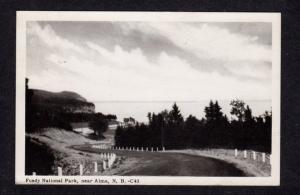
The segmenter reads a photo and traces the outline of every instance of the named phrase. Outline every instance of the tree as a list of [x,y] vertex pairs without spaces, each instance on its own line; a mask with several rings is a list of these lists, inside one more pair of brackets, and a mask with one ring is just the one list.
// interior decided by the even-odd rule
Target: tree
[[245,104],[242,100],[238,100],[238,99],[236,100],[232,100],[230,103],[230,104],[232,107],[231,112],[229,112],[233,115],[236,115],[239,121],[239,122],[243,122],[245,118]]
[[110,114],[106,115],[106,118],[109,120],[116,120],[117,118],[117,116],[115,115]]
[[151,112],[148,112],[147,117],[150,125],[152,119],[151,114]]
[[213,120],[213,110],[214,104],[212,100],[211,99],[208,107],[205,107],[204,112],[205,112],[205,116],[208,122],[209,121]]
[[183,118],[178,107],[176,103],[174,103],[172,107],[172,109],[169,114],[170,122],[172,124],[178,125],[183,122]]
[[115,145],[118,146],[122,146],[123,144],[123,140],[124,142],[123,137],[123,133],[124,129],[120,126],[118,126],[115,132]]
[[106,119],[97,117],[96,119],[96,117],[91,121],[89,123],[89,127],[94,130],[94,133],[99,137],[101,137],[103,132],[104,133],[107,130],[108,126],[108,121]]
[[214,114],[213,112],[214,116],[213,114],[214,120],[219,121],[223,118],[223,112],[222,114],[221,109],[222,109],[219,105],[217,100],[214,105]]
[[205,118],[206,117],[208,122],[213,121],[221,121],[221,120],[223,117],[223,113],[221,111],[222,108],[219,105],[217,100],[214,104],[212,100],[210,100],[209,106],[204,108],[206,109],[204,110],[205,114]]
[[244,113],[244,118],[245,122],[252,122],[253,120],[252,111],[248,105],[247,106]]

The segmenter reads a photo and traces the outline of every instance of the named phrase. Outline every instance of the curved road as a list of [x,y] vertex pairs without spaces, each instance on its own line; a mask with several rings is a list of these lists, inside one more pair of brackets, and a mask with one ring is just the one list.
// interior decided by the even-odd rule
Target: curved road
[[187,154],[174,153],[162,152],[143,152],[120,150],[107,150],[91,148],[89,145],[83,145],[81,146],[73,146],[74,149],[83,151],[87,152],[100,153],[105,153],[114,152],[118,156],[122,156],[127,157],[130,159],[134,159],[134,164],[125,170],[119,173],[118,175],[139,176],[205,176],[246,176],[242,171],[238,169],[233,165],[220,160],[215,159],[206,157],[189,155]]

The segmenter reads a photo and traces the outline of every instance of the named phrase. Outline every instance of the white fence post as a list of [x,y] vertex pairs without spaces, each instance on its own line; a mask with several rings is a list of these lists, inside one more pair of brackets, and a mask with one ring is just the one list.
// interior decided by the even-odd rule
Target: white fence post
[[98,171],[98,166],[97,162],[94,162],[94,172],[97,173]]
[[32,175],[35,176],[36,176],[36,172],[32,172]]
[[262,153],[262,161],[265,162],[266,155],[264,154],[266,153]]
[[151,152],[153,152],[153,147],[151,147]]
[[256,160],[256,153],[257,152],[253,151],[253,160]]
[[81,163],[79,166],[80,171],[79,169],[80,173],[80,176],[84,175],[83,174],[83,165]]
[[106,162],[107,161],[103,160],[103,170],[106,170],[107,167]]
[[143,151],[143,147],[141,147],[141,151]]
[[236,148],[235,150],[235,158],[237,158],[238,154],[238,150]]
[[109,169],[110,167],[111,169],[111,159],[108,159],[108,165],[107,163]]
[[165,147],[162,147],[163,151],[165,151]]
[[248,151],[244,150],[244,157],[246,160],[247,156],[247,152]]
[[60,167],[58,167],[58,176],[62,176],[62,168]]
[[158,147],[157,146],[157,151],[159,151]]

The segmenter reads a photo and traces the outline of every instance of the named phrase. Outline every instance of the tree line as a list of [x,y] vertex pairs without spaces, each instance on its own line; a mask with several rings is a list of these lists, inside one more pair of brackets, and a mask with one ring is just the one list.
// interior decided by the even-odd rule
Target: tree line
[[227,116],[223,113],[218,101],[210,101],[209,105],[204,108],[205,117],[201,119],[198,119],[194,116],[190,115],[184,120],[179,108],[175,102],[170,111],[165,110],[157,114],[153,113],[148,113],[148,124],[140,123],[126,127],[119,126],[115,133],[115,138],[116,146],[127,147],[131,146],[140,147],[164,147],[168,149],[199,148],[228,148],[251,149],[261,151],[270,152],[271,148],[271,127],[272,113],[267,111],[262,116],[253,117],[251,108],[241,100],[232,100],[230,104],[232,107],[230,113],[236,118],[230,121]]

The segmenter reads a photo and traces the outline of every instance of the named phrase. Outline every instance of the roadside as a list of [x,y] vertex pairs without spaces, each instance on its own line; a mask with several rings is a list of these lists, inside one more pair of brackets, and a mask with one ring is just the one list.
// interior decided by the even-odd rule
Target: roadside
[[262,162],[260,158],[257,157],[257,161],[250,158],[250,154],[248,151],[248,156],[246,160],[241,153],[239,150],[239,154],[237,158],[235,158],[234,154],[235,150],[223,149],[202,149],[204,150],[196,149],[187,149],[185,150],[168,150],[168,152],[180,153],[193,155],[198,156],[203,156],[217,159],[225,161],[225,162],[233,164],[236,167],[241,170],[249,176],[266,177],[271,176],[271,166],[269,162],[269,158],[267,154],[266,158],[266,162]]
[[[79,164],[83,165],[83,171],[84,175],[95,175],[94,171],[94,162],[97,162],[98,164],[99,175],[105,172],[109,172],[109,170],[102,170],[102,159],[99,154],[91,153],[80,151],[70,148],[71,145],[82,145],[99,144],[99,141],[89,139],[75,132],[54,128],[48,128],[36,133],[26,134],[27,140],[31,142],[36,144],[41,145],[49,151],[50,151],[54,159],[50,159],[53,161],[50,175],[58,175],[57,167],[62,167],[63,175],[79,175]],[[118,157],[114,166],[115,166],[123,160]],[[33,170],[37,175],[42,174],[37,171]],[[49,159],[44,159],[44,161],[49,161]],[[37,159],[32,159],[31,162],[36,160]],[[29,156],[32,154],[25,154]]]
[[[26,134],[26,136],[33,141],[48,147],[54,157],[52,168],[52,175],[57,175],[57,167],[62,167],[63,171],[63,175],[79,175],[79,164],[83,165],[83,175],[133,175],[162,176],[166,175],[173,176],[270,176],[270,172],[271,168],[268,161],[264,163],[258,160],[244,159],[240,154],[236,159],[234,156],[234,150],[224,150],[220,149],[204,150],[194,150],[190,149],[184,150],[169,150],[165,152],[147,152],[123,150],[116,150],[92,148],[91,145],[96,145],[101,144],[101,141],[93,140],[87,138],[75,132],[53,128],[49,128],[37,133]],[[116,153],[117,159],[111,169],[103,170],[102,167],[103,158],[99,155],[101,154]],[[98,162],[98,173],[94,173],[94,162]]]
[[[141,151],[119,150],[113,150],[116,155],[126,158],[120,165],[117,169],[112,169],[111,173],[115,175],[138,176],[217,176],[221,177],[224,176],[228,177],[241,176],[248,176],[241,170],[237,168],[232,164],[226,162],[222,160],[206,157],[187,154],[176,153],[172,152],[161,152]],[[105,149],[101,149],[93,148],[87,145],[72,146],[81,151],[94,153],[107,152],[112,150]]]

